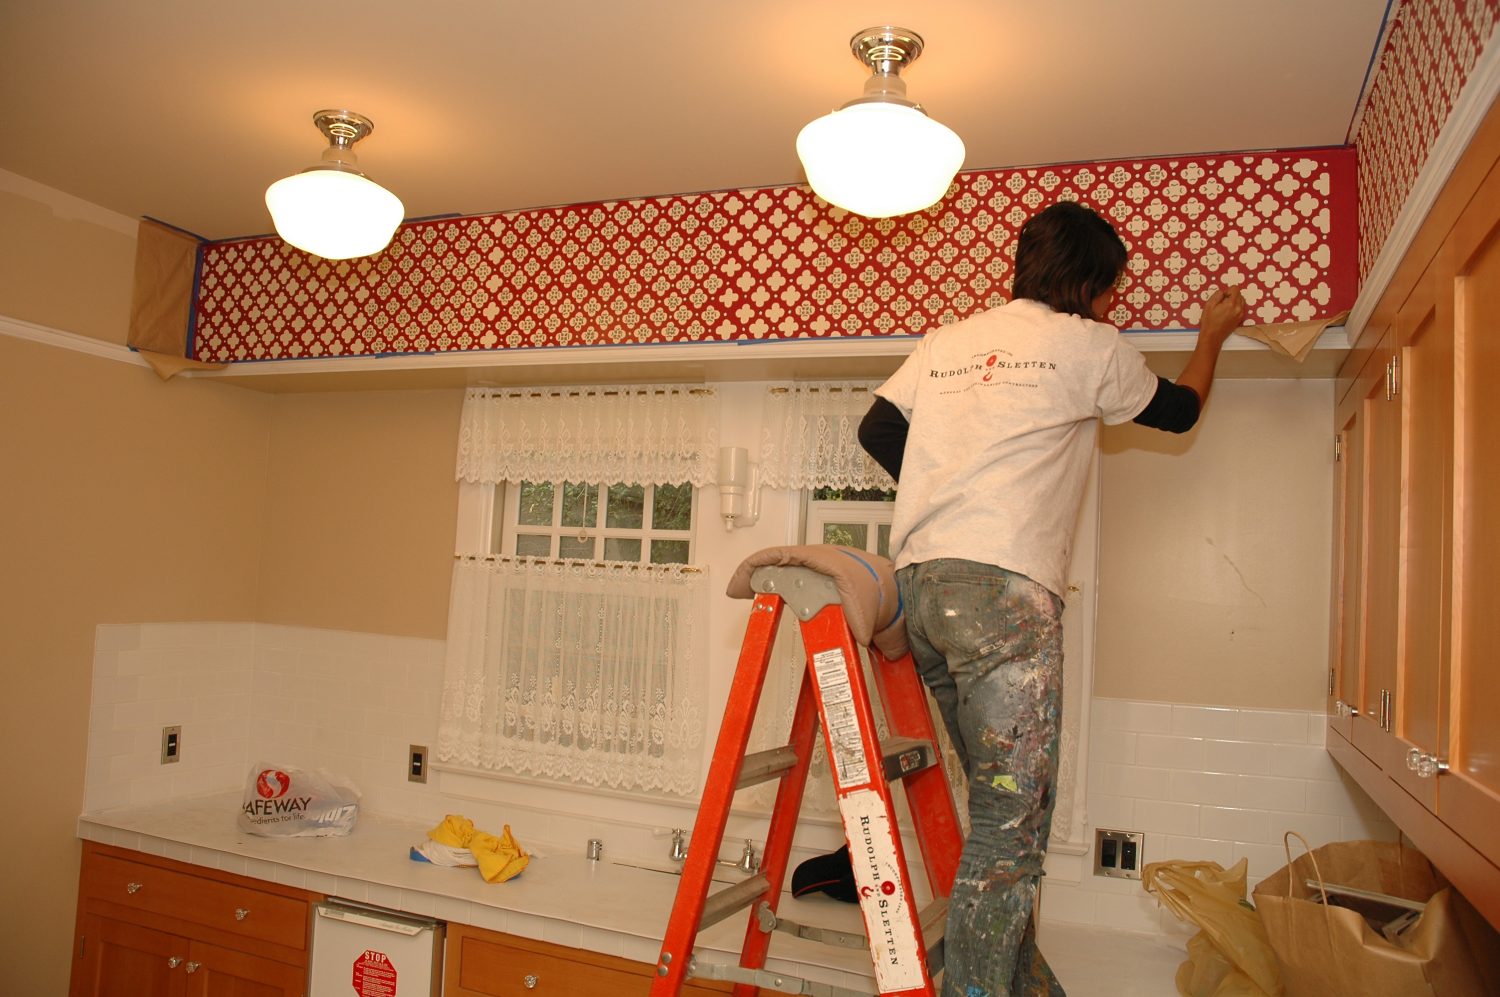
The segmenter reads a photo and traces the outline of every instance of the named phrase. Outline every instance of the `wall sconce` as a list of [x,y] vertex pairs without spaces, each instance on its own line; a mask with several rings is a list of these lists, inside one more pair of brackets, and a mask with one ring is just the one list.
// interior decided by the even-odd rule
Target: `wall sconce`
[[754,524],[758,520],[759,502],[758,465],[752,465],[746,447],[721,447],[719,457],[718,485],[721,501],[721,515],[727,531]]
[[865,217],[882,218],[919,211],[942,199],[964,159],[965,145],[954,131],[928,117],[923,107],[906,98],[906,85],[898,73],[924,50],[922,37],[908,29],[884,26],[864,29],[850,40],[852,53],[875,74],[865,82],[863,95],[805,126],[797,136],[796,147],[812,190],[829,203]]
[[395,196],[357,170],[353,144],[373,131],[372,120],[347,110],[320,110],[312,119],[330,142],[319,164],[271,184],[264,197],[278,235],[290,245],[325,259],[338,260],[372,255],[386,248],[404,217],[404,204]]

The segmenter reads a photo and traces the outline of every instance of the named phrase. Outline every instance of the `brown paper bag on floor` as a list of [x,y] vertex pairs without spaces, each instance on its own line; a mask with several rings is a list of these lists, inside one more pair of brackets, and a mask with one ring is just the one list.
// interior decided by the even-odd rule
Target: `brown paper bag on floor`
[[[1470,997],[1494,992],[1486,981],[1482,958],[1472,951],[1465,927],[1458,923],[1462,901],[1419,852],[1388,842],[1362,841],[1334,842],[1309,851],[1292,861],[1289,841],[1295,832],[1286,835],[1289,864],[1257,885],[1251,894],[1281,968],[1281,979],[1287,997]],[[1372,929],[1360,912],[1322,903],[1318,883],[1348,886],[1427,903],[1421,918],[1393,942]]]

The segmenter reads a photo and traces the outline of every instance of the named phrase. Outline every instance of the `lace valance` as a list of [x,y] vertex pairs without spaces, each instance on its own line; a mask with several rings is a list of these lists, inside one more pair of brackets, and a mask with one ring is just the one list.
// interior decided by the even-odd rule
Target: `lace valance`
[[619,386],[506,389],[470,389],[465,396],[457,455],[457,479],[475,483],[497,483],[501,481],[568,481],[601,484],[709,484],[715,480],[718,445],[718,396],[715,388],[702,386]]
[[764,432],[760,456],[761,483],[771,487],[802,489],[818,487],[868,488],[891,489],[895,483],[861,447],[857,437],[859,424],[872,404],[878,382],[810,382],[770,387],[765,407]]

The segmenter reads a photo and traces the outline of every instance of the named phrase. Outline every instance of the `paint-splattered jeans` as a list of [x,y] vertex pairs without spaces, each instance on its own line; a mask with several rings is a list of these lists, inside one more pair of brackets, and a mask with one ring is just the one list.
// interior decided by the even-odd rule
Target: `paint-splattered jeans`
[[1028,577],[994,566],[958,559],[939,559],[906,566],[896,573],[914,659],[935,700],[966,771],[971,826],[951,896],[946,937],[942,997],[1024,997],[1065,993],[1036,946],[1032,918],[1054,806],[1062,691],[1062,600]]

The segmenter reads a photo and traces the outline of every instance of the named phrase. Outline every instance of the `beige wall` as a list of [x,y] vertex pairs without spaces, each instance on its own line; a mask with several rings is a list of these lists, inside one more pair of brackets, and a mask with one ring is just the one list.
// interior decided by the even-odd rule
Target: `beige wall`
[[134,270],[135,221],[4,171],[0,171],[0,308],[0,315],[123,345],[126,340]]
[[[0,335],[0,669],[6,681],[0,747],[7,761],[7,817],[0,825],[0,872],[8,901],[0,906],[0,992],[33,995],[64,995],[69,977],[79,849],[75,824],[82,802],[95,625],[101,622],[251,618],[259,557],[257,518],[263,505],[271,399],[240,390],[185,382],[162,383],[146,368]],[[47,192],[37,194],[8,174],[0,177],[0,316],[123,344],[133,267],[134,223]]]
[[1131,425],[1108,428],[1103,437],[1100,574],[1095,691],[1100,696],[1239,707],[1322,709],[1326,689],[1332,485],[1332,382],[1325,380],[1221,381],[1215,386],[1203,422],[1181,438]]
[[444,638],[458,496],[454,468],[462,390],[440,391],[348,392],[278,396],[272,426],[269,496],[264,519],[264,555],[257,614],[259,621],[396,635]]

